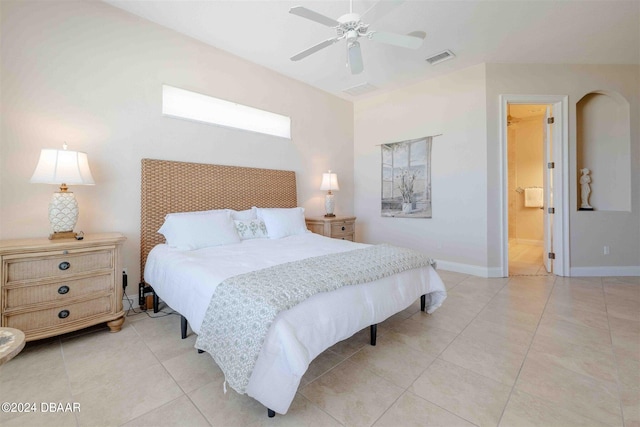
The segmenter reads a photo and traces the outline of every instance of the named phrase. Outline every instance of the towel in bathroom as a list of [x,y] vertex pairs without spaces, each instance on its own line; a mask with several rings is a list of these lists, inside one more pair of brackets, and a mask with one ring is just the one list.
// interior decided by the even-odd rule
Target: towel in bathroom
[[524,193],[524,207],[543,207],[543,188],[538,188],[531,187],[529,188],[525,188]]

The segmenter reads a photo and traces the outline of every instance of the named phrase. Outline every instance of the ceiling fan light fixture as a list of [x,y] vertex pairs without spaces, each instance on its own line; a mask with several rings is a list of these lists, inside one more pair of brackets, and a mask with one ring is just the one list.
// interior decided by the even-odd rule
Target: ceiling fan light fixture
[[360,74],[363,70],[363,61],[359,41],[351,41],[348,45],[348,63],[352,74]]

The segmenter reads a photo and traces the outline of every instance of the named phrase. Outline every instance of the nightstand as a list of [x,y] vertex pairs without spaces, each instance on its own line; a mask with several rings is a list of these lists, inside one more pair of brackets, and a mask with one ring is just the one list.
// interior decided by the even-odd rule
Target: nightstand
[[337,216],[335,217],[313,217],[305,218],[307,228],[314,233],[328,237],[346,240],[355,241],[355,225],[356,217],[343,217]]
[[122,298],[122,245],[126,239],[121,233],[86,234],[83,240],[66,239],[62,240],[34,239],[8,240],[0,241],[0,300],[1,326],[23,330],[27,341],[58,335],[101,323],[106,322],[111,332],[119,331],[124,321]]

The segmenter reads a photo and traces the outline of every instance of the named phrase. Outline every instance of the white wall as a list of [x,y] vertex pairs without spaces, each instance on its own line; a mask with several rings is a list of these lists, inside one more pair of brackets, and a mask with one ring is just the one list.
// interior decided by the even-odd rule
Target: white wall
[[[487,244],[486,161],[486,123],[485,65],[480,65],[356,102],[354,106],[354,141],[355,213],[357,217],[357,240],[369,243],[387,242],[420,250],[441,261],[440,266],[446,269],[467,271],[479,275],[486,275],[487,256],[486,251]],[[381,173],[379,144],[417,138],[437,134],[443,134],[434,138],[432,148],[432,219],[381,218],[380,211]]]
[[[558,65],[530,64],[487,64],[487,156],[488,186],[487,203],[490,212],[499,212],[500,188],[499,94],[535,95],[569,95],[569,178],[570,266],[572,275],[638,274],[640,267],[640,122],[640,65]],[[629,102],[631,122],[630,136],[631,144],[631,212],[607,212],[603,211],[577,212],[578,198],[576,156],[576,104],[584,95],[594,91],[602,91],[608,93],[617,93]],[[499,265],[500,250],[500,219],[498,214],[489,216],[488,229],[489,266]],[[603,255],[603,248],[607,244],[611,249],[610,255]]]
[[[442,268],[489,276],[499,274],[501,259],[500,179],[499,98],[500,94],[521,95],[569,95],[569,166],[571,275],[610,275],[637,274],[640,269],[640,150],[639,135],[640,67],[632,65],[554,65],[532,64],[487,64],[474,67],[356,102],[354,109],[354,133],[355,213],[358,217],[358,240],[375,243],[385,241],[419,249],[440,260]],[[617,93],[629,102],[631,122],[631,212],[577,212],[576,151],[576,102],[586,94],[595,90]],[[433,219],[381,218],[379,213],[380,185],[380,150],[377,144],[442,133],[433,143]],[[603,245],[611,246],[611,255],[603,255]]]
[[[0,180],[0,239],[48,236],[47,206],[55,186],[28,183],[41,148],[58,148],[67,140],[71,149],[87,152],[96,183],[94,187],[71,186],[79,201],[81,213],[76,229],[87,232],[120,231],[128,237],[124,252],[124,262],[133,281],[137,279],[139,266],[140,158],[151,158],[294,170],[298,181],[298,202],[312,214],[323,214],[324,193],[319,190],[322,171],[330,168],[339,174],[341,190],[336,193],[337,214],[353,214],[353,107],[350,103],[100,2],[33,1],[17,2],[2,0],[0,4],[2,18]],[[163,117],[161,113],[161,87],[164,83],[289,116],[292,120],[292,141],[284,139]]]

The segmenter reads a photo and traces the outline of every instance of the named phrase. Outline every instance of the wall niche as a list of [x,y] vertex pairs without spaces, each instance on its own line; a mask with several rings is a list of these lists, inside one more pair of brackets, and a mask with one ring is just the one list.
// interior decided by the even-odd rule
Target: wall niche
[[589,203],[596,211],[631,211],[631,182],[630,131],[630,107],[628,101],[618,93],[605,91],[594,91],[587,94],[579,100],[576,106],[577,142],[577,209],[581,206],[581,189],[580,182],[581,170],[585,168],[589,169],[591,178]]

